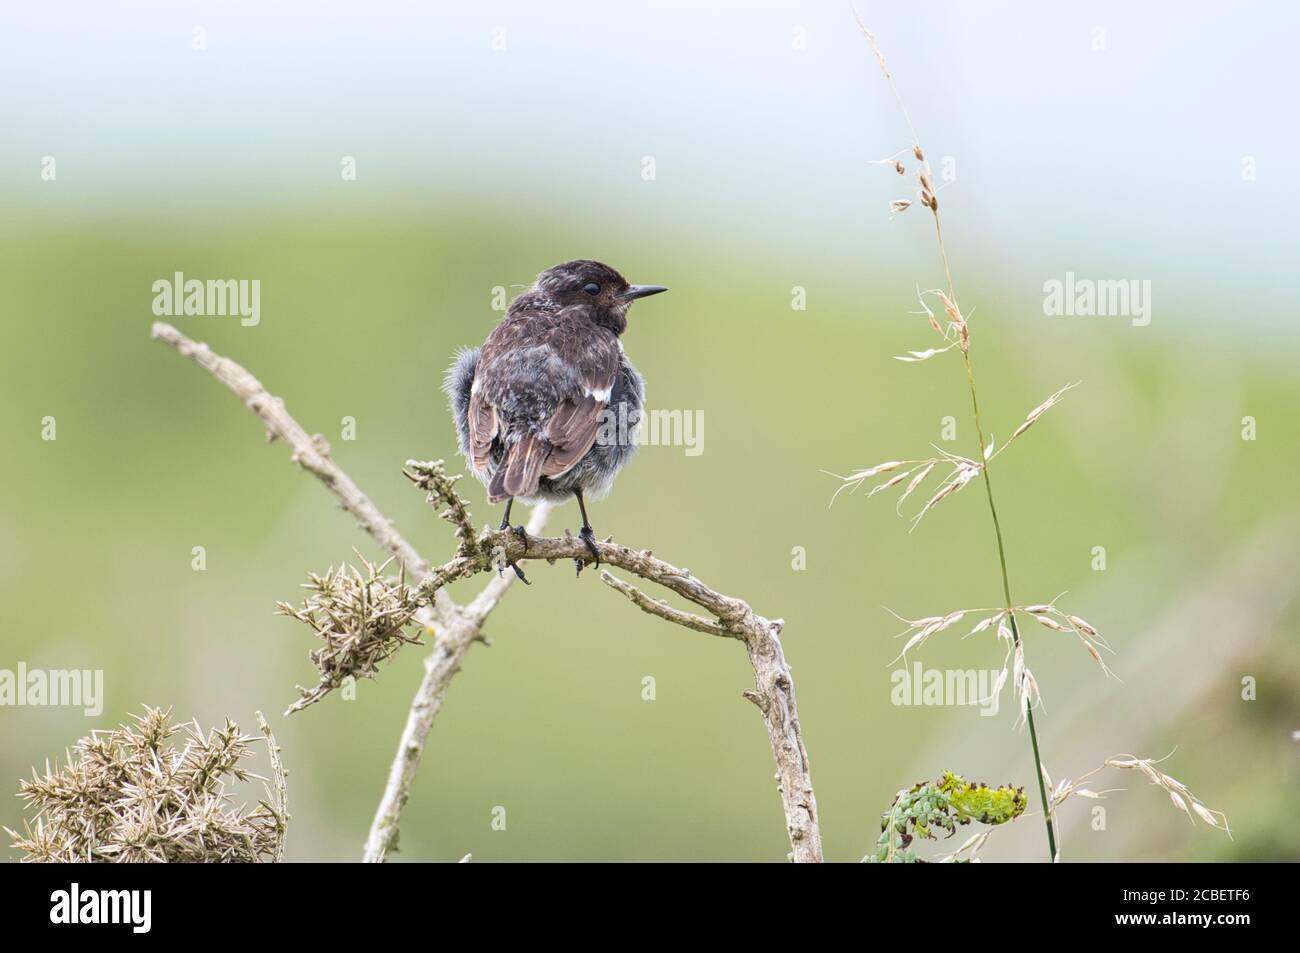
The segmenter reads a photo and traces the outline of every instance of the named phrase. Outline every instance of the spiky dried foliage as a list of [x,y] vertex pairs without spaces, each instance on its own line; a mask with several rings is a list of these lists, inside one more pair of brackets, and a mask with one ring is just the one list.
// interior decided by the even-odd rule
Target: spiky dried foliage
[[132,723],[94,732],[77,742],[63,767],[46,769],[21,783],[19,795],[36,817],[25,821],[23,834],[5,828],[25,862],[269,862],[281,859],[287,821],[285,774],[273,736],[260,711],[256,716],[269,749],[273,776],[256,808],[236,807],[228,787],[232,781],[269,780],[245,769],[241,764],[253,754],[249,744],[257,738],[243,734],[233,720],[205,733],[197,721],[173,725],[170,710],[147,708]]
[[299,608],[280,601],[276,610],[309,626],[324,643],[309,654],[320,675],[319,683],[312,689],[297,686],[301,697],[286,710],[287,715],[318,701],[349,678],[373,678],[380,664],[396,653],[403,644],[420,642],[419,635],[408,635],[404,627],[412,623],[421,604],[404,580],[404,571],[394,579],[383,575],[393,559],[377,565],[357,553],[362,568],[346,565],[329,568],[324,575],[309,573],[309,581],[302,586],[311,592]]

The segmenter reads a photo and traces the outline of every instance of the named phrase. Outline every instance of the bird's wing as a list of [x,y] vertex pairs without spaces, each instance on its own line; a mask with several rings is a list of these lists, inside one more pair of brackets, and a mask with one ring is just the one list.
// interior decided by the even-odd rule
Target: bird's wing
[[497,434],[499,425],[495,408],[478,393],[471,393],[468,410],[469,452],[474,468],[480,471],[486,471],[489,466],[492,443]]
[[542,475],[549,477],[559,476],[571,469],[593,447],[609,402],[621,361],[616,337],[611,333],[586,335],[576,339],[571,338],[561,355],[576,371],[574,386],[557,404],[547,424],[545,436],[552,449],[542,467]]

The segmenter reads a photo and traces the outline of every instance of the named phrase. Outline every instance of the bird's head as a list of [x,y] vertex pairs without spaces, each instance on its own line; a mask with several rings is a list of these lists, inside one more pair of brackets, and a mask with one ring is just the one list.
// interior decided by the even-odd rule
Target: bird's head
[[632,302],[640,298],[660,293],[669,289],[655,285],[631,285],[611,266],[592,260],[573,260],[553,266],[540,274],[534,288],[564,308],[579,308],[587,312],[594,322],[621,334],[626,328],[626,314]]

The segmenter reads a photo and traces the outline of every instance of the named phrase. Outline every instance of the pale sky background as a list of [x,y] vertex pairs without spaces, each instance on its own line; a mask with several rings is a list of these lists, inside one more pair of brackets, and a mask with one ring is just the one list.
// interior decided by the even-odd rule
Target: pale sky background
[[[0,14],[0,200],[71,215],[106,207],[170,222],[279,204],[340,202],[339,158],[357,156],[360,186],[413,206],[449,202],[578,218],[627,218],[664,239],[710,227],[724,246],[781,256],[827,256],[839,267],[875,252],[861,240],[886,213],[881,167],[866,164],[908,144],[904,126],[846,3],[268,3],[224,0],[219,3],[8,3]],[[1292,268],[1300,144],[1290,99],[1299,78],[1293,46],[1300,13],[1287,3],[862,3],[858,8],[880,39],[931,157],[953,156],[958,178],[941,192],[954,238],[979,251],[983,272],[996,279],[1010,269],[1043,279],[1064,274],[1153,279],[1160,303],[1231,329],[1272,330],[1295,325],[1283,282]],[[38,175],[45,154],[58,159],[58,200]],[[641,181],[641,158],[655,156],[657,181]],[[194,27],[205,30],[206,51],[191,49]],[[1242,180],[1246,156],[1254,157],[1257,179]],[[806,51],[792,49],[796,27],[806,32]],[[504,30],[506,50],[492,49],[496,29]]]

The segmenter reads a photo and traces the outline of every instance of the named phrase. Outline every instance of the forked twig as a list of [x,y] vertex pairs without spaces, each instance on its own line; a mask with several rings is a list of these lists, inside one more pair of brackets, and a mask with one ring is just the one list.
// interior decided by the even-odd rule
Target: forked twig
[[[406,475],[429,494],[430,502],[445,505],[444,516],[457,526],[458,552],[450,561],[432,568],[333,461],[323,440],[309,435],[246,369],[188,338],[169,324],[155,323],[152,334],[212,373],[268,425],[269,432],[292,446],[294,460],[318,477],[377,542],[400,560],[409,578],[420,580],[417,590],[421,603],[434,608],[435,646],[426,663],[426,673],[413,702],[365,848],[364,860],[381,863],[397,845],[399,819],[415,777],[425,741],[466,650],[482,637],[482,625],[514,578],[513,574],[494,575],[502,563],[532,559],[591,559],[585,542],[575,537],[538,537],[549,511],[545,505],[535,509],[529,523],[527,547],[513,532],[485,530],[475,537],[467,509],[439,463],[407,462]],[[691,629],[744,641],[756,685],[743,693],[762,713],[774,757],[794,862],[819,862],[823,859],[818,813],[796,708],[793,678],[779,638],[784,622],[757,615],[745,601],[716,592],[686,571],[654,557],[649,550],[640,551],[608,542],[596,544],[602,562],[659,584],[713,615],[716,621],[679,611],[610,576],[606,582],[645,610]],[[444,590],[452,581],[489,571],[495,576],[468,605],[458,605]]]

